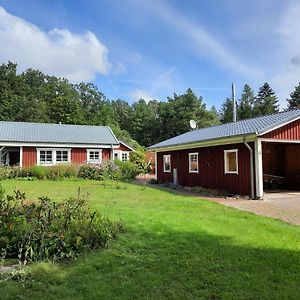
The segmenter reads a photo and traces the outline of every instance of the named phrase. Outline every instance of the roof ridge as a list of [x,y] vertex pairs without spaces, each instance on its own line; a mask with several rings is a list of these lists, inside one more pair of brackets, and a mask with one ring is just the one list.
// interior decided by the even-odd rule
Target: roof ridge
[[[193,130],[192,131],[196,131],[201,130],[207,128],[211,128],[228,125],[231,124],[236,124],[242,122],[249,121],[261,118],[269,117],[271,116],[278,115],[289,112],[294,111],[299,111],[300,114],[300,109],[298,108],[292,108],[294,109],[289,109],[275,113],[273,113],[266,115],[253,117],[236,121],[234,122],[230,122],[222,124],[215,125],[204,127],[203,127]],[[191,131],[189,131],[188,131],[182,134],[188,133]]]
[[110,126],[106,125],[97,125],[79,124],[66,124],[52,123],[40,122],[42,123],[36,122],[32,122],[14,121],[0,121],[0,123],[8,123],[23,124],[40,125],[63,126],[79,126],[96,127],[105,127],[110,128]]

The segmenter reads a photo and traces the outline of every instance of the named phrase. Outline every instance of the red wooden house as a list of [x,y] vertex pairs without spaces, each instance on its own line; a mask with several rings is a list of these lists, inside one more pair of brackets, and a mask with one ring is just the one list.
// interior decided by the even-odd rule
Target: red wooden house
[[233,194],[249,195],[253,198],[263,198],[264,184],[264,175],[270,175],[275,181],[277,176],[285,178],[286,187],[300,190],[300,109],[296,109],[271,115],[244,120],[227,124],[194,130],[164,141],[149,147],[150,151],[155,151],[156,159],[156,177],[159,182],[170,182],[185,186],[199,186],[226,191]]
[[35,165],[43,165],[48,166],[63,163],[83,164],[84,163],[100,163],[104,160],[114,159],[129,160],[129,154],[133,149],[124,143],[118,141],[110,127],[106,126],[69,125],[59,124],[32,123],[18,122],[2,122],[0,124],[0,165],[18,165],[21,167],[29,167]]

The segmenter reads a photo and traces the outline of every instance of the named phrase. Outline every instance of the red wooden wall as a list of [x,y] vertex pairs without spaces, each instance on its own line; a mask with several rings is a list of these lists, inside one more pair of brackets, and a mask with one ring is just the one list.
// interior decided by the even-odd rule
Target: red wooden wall
[[[171,169],[177,168],[178,178],[178,184],[185,186],[201,186],[206,188],[222,190],[230,193],[234,193],[243,195],[247,195],[251,194],[250,171],[250,164],[249,151],[244,144],[232,144],[234,145],[215,146],[211,147],[188,149],[190,150],[181,150],[166,152],[161,152],[157,153],[157,179],[161,182],[172,182],[172,173],[163,173],[163,155],[167,154],[171,154]],[[225,174],[224,167],[224,149],[238,149],[238,168],[239,174]],[[192,153],[193,152],[198,152],[199,173],[189,173],[188,153]],[[249,143],[253,149],[253,144]]]
[[84,148],[72,148],[71,151],[71,162],[75,164],[82,164],[87,162],[87,150]]
[[36,165],[37,161],[37,151],[35,147],[23,147],[23,158],[22,167],[29,167],[35,165]]
[[300,140],[300,120],[296,120],[296,121],[290,123],[284,126],[270,132],[262,136],[264,138],[280,139],[291,140]]
[[284,171],[287,183],[287,187],[293,189],[300,190],[300,144],[291,145],[293,144],[288,144],[285,148],[285,169]]
[[110,158],[111,153],[111,149],[103,149],[102,152],[102,159],[105,160],[109,160]]

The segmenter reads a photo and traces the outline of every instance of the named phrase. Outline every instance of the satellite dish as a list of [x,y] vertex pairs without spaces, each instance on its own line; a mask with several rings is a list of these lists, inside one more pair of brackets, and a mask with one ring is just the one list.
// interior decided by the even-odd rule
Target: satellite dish
[[193,129],[196,129],[197,125],[195,120],[192,119],[188,122],[190,123],[190,127]]

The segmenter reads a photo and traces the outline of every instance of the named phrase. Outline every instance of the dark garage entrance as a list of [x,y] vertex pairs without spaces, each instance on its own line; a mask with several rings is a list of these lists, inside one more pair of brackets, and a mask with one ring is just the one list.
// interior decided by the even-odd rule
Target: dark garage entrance
[[263,142],[262,145],[263,168],[264,180],[264,186],[266,190],[272,188],[277,189],[281,189],[300,190],[300,143],[270,142]]

